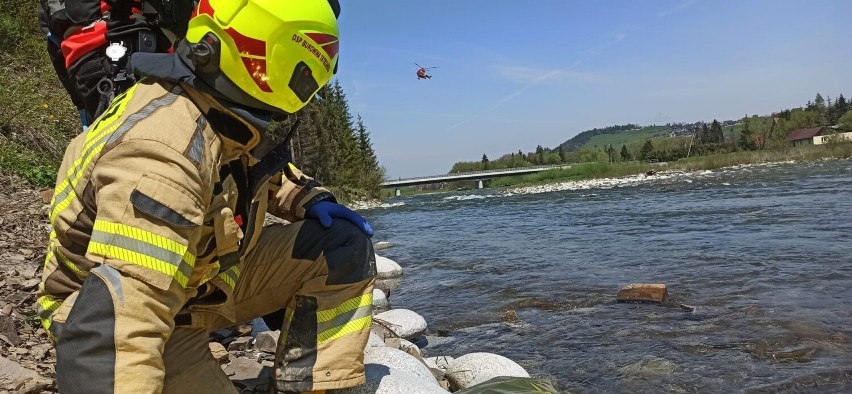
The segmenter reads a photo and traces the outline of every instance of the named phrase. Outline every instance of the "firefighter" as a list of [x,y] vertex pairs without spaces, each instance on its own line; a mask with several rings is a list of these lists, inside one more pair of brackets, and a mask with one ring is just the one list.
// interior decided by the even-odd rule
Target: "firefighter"
[[[334,0],[200,0],[175,54],[136,53],[130,58],[134,73],[145,77],[114,100],[101,117],[69,144],[60,169],[49,215],[52,228],[37,303],[40,319],[57,346],[56,380],[61,393],[229,393],[237,391],[208,350],[208,332],[261,316],[277,316],[281,329],[271,386],[285,392],[318,392],[364,384],[363,351],[370,333],[375,262],[371,227],[361,216],[336,202],[334,195],[290,164],[289,149],[271,142],[264,132],[270,116],[292,114],[301,108],[334,76],[337,61],[339,4]],[[267,212],[291,223],[263,226]]]

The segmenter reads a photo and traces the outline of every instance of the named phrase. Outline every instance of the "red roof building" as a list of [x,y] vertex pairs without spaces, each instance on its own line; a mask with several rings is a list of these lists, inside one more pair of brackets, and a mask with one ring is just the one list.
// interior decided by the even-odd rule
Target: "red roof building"
[[786,140],[794,145],[812,145],[814,142],[814,137],[822,134],[827,127],[821,126],[817,127],[803,129],[799,129],[791,131]]

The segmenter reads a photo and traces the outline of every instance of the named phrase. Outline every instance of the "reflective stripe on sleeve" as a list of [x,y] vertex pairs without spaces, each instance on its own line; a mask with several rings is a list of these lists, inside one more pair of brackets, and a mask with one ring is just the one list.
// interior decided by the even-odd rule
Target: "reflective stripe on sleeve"
[[116,259],[151,269],[176,279],[181,286],[186,286],[195,264],[195,256],[190,253],[187,246],[175,241],[154,233],[118,223],[96,220],[94,226],[88,248],[88,253],[109,258]]

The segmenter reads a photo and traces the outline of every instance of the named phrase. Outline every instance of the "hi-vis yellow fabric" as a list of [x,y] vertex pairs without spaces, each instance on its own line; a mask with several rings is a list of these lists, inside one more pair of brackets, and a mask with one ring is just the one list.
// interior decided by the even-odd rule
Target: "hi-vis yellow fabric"
[[[41,322],[57,344],[57,379],[61,392],[171,392],[186,392],[196,386],[180,387],[168,374],[183,374],[196,366],[182,364],[180,353],[163,351],[182,346],[169,340],[197,342],[196,334],[291,307],[311,325],[323,327],[322,332],[312,331],[311,351],[289,350],[311,356],[291,361],[299,366],[295,375],[283,366],[281,374],[298,378],[280,387],[310,387],[316,389],[348,387],[364,380],[362,360],[358,355],[366,342],[369,324],[361,314],[372,293],[372,276],[361,271],[329,272],[329,267],[367,267],[366,249],[372,255],[371,243],[363,235],[303,226],[306,204],[334,196],[290,164],[254,179],[240,179],[237,174],[250,174],[259,160],[250,153],[262,134],[209,96],[179,84],[143,81],[116,98],[110,108],[85,132],[70,142],[59,170],[50,212],[51,232],[36,305]],[[267,212],[297,223],[270,232],[262,226]],[[340,248],[335,259],[347,256],[354,264],[328,263],[329,247]],[[304,334],[300,325],[290,327],[290,339]],[[197,375],[222,374],[218,368]],[[327,283],[331,277],[347,278],[341,282]],[[316,321],[317,310],[329,319]],[[312,302],[296,305],[295,298]],[[242,133],[231,133],[234,127],[244,129]],[[224,381],[218,375],[208,381]]]

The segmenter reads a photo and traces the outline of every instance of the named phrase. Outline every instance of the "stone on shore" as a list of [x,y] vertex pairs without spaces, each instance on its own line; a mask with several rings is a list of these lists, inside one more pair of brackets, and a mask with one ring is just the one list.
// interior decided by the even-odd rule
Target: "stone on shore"
[[398,393],[429,394],[443,394],[447,393],[438,383],[431,371],[421,362],[416,358],[402,351],[389,347],[368,347],[365,351],[365,366],[366,384],[360,386],[332,391],[336,394],[366,394],[379,393],[394,394]]
[[379,241],[381,242],[376,242],[374,245],[374,250],[383,250],[392,247],[392,245],[390,242],[384,241]]
[[617,293],[617,302],[638,302],[661,303],[665,303],[668,299],[668,292],[665,284],[656,284],[634,283],[624,287]]
[[403,272],[401,266],[394,261],[390,259],[377,255],[374,257],[376,258],[377,278],[382,279],[396,278],[402,276]]
[[373,289],[373,300],[372,304],[375,308],[384,309],[389,308],[389,301],[384,292],[380,289]]
[[0,391],[7,390],[17,393],[38,393],[47,388],[53,385],[53,381],[41,376],[35,371],[25,368],[16,362],[0,356]]
[[220,363],[218,364],[223,364],[229,361],[229,353],[224,347],[224,346],[217,342],[210,342],[208,343],[212,356]]
[[398,336],[405,339],[411,339],[421,335],[427,330],[427,324],[424,318],[415,312],[407,309],[394,309],[376,314],[374,318],[381,321]]
[[280,330],[273,331],[267,331],[259,333],[255,339],[254,349],[265,352],[274,354],[276,352],[277,342],[280,335]]
[[397,288],[400,284],[401,280],[401,276],[396,278],[378,279],[375,282],[375,288],[384,291],[386,295],[390,294],[390,291]]
[[491,353],[470,353],[457,358],[450,362],[445,376],[454,390],[467,388],[499,376],[526,377],[530,377],[527,371],[515,362],[503,356]]

